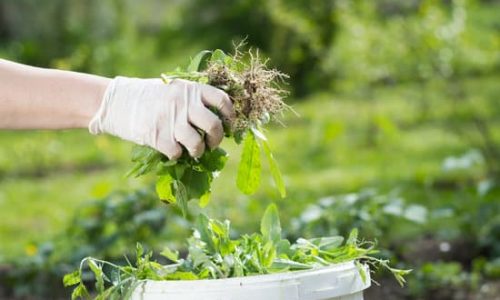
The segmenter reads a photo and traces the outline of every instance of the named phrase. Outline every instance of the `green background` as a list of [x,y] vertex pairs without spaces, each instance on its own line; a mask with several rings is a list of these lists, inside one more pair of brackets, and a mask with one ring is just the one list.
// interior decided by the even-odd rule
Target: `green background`
[[[395,266],[414,269],[406,288],[400,288],[385,273],[374,276],[383,285],[366,293],[366,299],[487,299],[500,293],[500,51],[499,1],[398,1],[392,0],[370,1],[243,0],[129,1],[0,0],[0,57],[37,66],[74,70],[108,76],[158,77],[161,72],[186,64],[199,50],[221,48],[230,52],[233,43],[246,38],[249,47],[256,48],[270,60],[270,65],[291,75],[289,103],[299,115],[285,113],[283,124],[270,126],[267,133],[285,179],[288,196],[280,200],[268,171],[264,173],[261,190],[254,196],[243,196],[236,188],[235,180],[240,150],[233,142],[225,141],[223,145],[230,155],[228,166],[215,181],[210,205],[204,211],[213,217],[229,219],[239,234],[255,231],[265,207],[272,202],[278,203],[284,230],[290,239],[331,234],[346,234],[352,227],[359,227],[361,237],[378,241],[382,256],[393,259]],[[175,208],[164,206],[148,193],[154,178],[133,179],[123,176],[130,167],[131,144],[106,136],[91,136],[84,130],[56,132],[0,132],[0,296],[15,298],[36,295],[41,298],[65,297],[60,281],[63,273],[74,267],[85,254],[114,260],[134,250],[136,240],[158,249],[165,244],[182,249],[190,227]],[[126,196],[137,190],[145,190],[147,195]],[[195,202],[190,204],[194,216],[199,210]]]

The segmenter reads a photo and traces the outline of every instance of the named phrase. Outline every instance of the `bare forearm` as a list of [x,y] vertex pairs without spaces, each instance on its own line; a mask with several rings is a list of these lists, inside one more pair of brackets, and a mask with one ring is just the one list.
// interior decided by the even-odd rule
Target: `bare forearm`
[[0,129],[50,129],[85,128],[98,109],[105,90],[109,82],[108,78],[74,72],[37,68],[14,63],[0,59]]

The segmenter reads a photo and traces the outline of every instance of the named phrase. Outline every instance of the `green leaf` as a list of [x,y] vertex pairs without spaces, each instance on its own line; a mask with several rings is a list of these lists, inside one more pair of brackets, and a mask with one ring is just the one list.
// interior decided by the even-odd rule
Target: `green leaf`
[[346,245],[352,246],[356,246],[357,242],[358,234],[358,230],[359,229],[356,228],[352,229],[346,242]]
[[198,72],[200,68],[201,64],[203,60],[207,55],[211,53],[211,51],[207,50],[202,50],[204,51],[200,51],[191,61],[188,67],[187,68],[187,72]]
[[197,280],[200,278],[197,276],[192,272],[187,272],[177,271],[177,272],[169,274],[166,277],[167,280]]
[[225,59],[227,56],[222,50],[218,49],[217,49],[213,51],[211,58],[210,57],[211,62],[218,62],[225,63]]
[[359,261],[355,260],[355,264],[359,274],[364,284],[365,282],[366,284],[367,278],[366,271],[364,267]]
[[252,133],[256,136],[255,137],[263,141],[267,141],[267,137],[265,136],[263,132],[258,129],[254,127],[251,127],[251,129]]
[[196,223],[196,230],[199,232],[201,240],[206,243],[209,248],[209,250],[213,252],[216,248],[214,243],[212,239],[212,235],[209,229],[209,218],[205,215],[204,214],[200,214],[197,218]]
[[405,285],[406,281],[407,280],[403,277],[405,276],[412,272],[412,270],[411,269],[407,270],[397,269],[388,267],[389,271],[392,272],[393,275],[397,281],[400,285],[402,287]]
[[127,177],[131,176],[138,177],[148,173],[154,170],[158,165],[164,157],[161,153],[149,147],[136,145],[132,151],[132,161],[136,163],[133,168],[126,174]]
[[204,169],[210,172],[214,172],[219,171],[223,169],[228,158],[227,153],[221,148],[217,148],[212,150],[206,151],[204,153],[199,160]]
[[296,262],[292,260],[286,259],[276,258],[278,259],[275,259],[272,265],[273,270],[274,269],[280,269],[301,270],[310,269],[313,267],[309,265],[304,263]]
[[188,196],[186,188],[184,184],[180,181],[175,179],[174,183],[175,189],[175,195],[176,201],[180,208],[184,217],[187,215],[188,203]]
[[199,202],[199,206],[202,208],[206,207],[209,203],[210,202],[211,194],[212,193],[208,192],[206,193],[200,197]]
[[281,239],[281,229],[279,215],[277,207],[275,204],[270,204],[267,208],[262,218],[261,223],[260,229],[264,239],[264,241],[271,241],[276,245]]
[[330,237],[325,237],[309,239],[310,242],[317,246],[322,250],[329,251],[333,249],[337,248],[341,246],[344,239],[342,236],[334,236]]
[[90,296],[84,284],[82,283],[80,283],[73,291],[71,297],[72,300],[74,300],[80,298],[87,298]]
[[266,154],[269,164],[271,173],[277,188],[279,192],[281,197],[284,198],[286,197],[286,189],[283,178],[276,161],[274,158],[269,145],[264,139],[262,142],[265,154]]
[[237,179],[237,187],[244,193],[248,195],[255,193],[258,188],[260,184],[261,169],[260,152],[260,147],[256,140],[254,135],[252,132],[248,132],[244,140],[243,150],[238,170]]
[[92,260],[90,260],[89,259],[88,264],[91,270],[94,274],[96,279],[96,290],[100,293],[101,293],[105,290],[104,285],[104,280],[103,275],[102,266],[96,264],[96,262]]
[[63,283],[65,287],[67,287],[75,285],[81,282],[81,277],[80,270],[79,270],[74,271],[74,272],[66,274],[63,278]]
[[156,191],[158,195],[161,200],[164,200],[170,203],[176,203],[176,199],[173,193],[172,188],[173,179],[168,173],[167,175],[163,175],[158,177],[158,179],[156,183]]
[[180,180],[186,189],[187,197],[188,200],[195,199],[199,199],[205,194],[210,191],[212,176],[210,172],[203,172],[197,171],[191,168],[187,168],[184,172],[183,176]]
[[179,255],[178,251],[174,251],[169,248],[170,247],[165,247],[161,253],[160,251],[160,255],[161,255],[170,260],[174,262],[178,262],[179,258]]
[[142,245],[138,241],[136,244],[136,258],[138,262],[142,257],[142,256],[144,253],[144,249]]

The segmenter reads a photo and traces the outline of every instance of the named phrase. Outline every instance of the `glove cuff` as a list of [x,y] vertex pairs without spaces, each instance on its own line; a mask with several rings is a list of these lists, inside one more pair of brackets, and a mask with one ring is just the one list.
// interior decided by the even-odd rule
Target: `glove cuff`
[[89,123],[88,128],[89,132],[94,135],[97,135],[105,132],[104,126],[104,121],[109,110],[110,104],[112,100],[115,93],[116,86],[120,76],[113,78],[108,85],[104,93],[99,109]]

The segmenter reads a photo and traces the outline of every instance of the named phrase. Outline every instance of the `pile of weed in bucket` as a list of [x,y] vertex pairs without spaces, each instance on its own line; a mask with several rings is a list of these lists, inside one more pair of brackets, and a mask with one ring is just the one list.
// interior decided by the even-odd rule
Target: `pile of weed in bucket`
[[189,254],[182,259],[177,251],[165,248],[160,254],[173,263],[164,266],[152,259],[153,252],[146,252],[138,243],[135,264],[130,263],[126,266],[119,266],[112,263],[88,257],[83,260],[79,269],[64,276],[64,286],[76,286],[73,291],[72,298],[90,297],[84,282],[86,266],[95,276],[96,299],[127,299],[138,285],[145,280],[185,280],[216,279],[268,274],[310,269],[352,261],[356,263],[362,279],[366,280],[365,270],[361,267],[365,262],[376,268],[381,267],[390,271],[402,286],[405,281],[404,276],[411,271],[391,268],[388,261],[373,256],[378,253],[373,242],[359,242],[357,230],[353,229],[346,240],[340,236],[325,237],[309,239],[300,238],[293,244],[281,237],[281,228],[278,211],[275,205],[270,205],[266,210],[261,220],[260,233],[241,236],[235,240],[230,237],[230,222],[211,219],[201,213],[198,218],[192,235],[187,241]]

